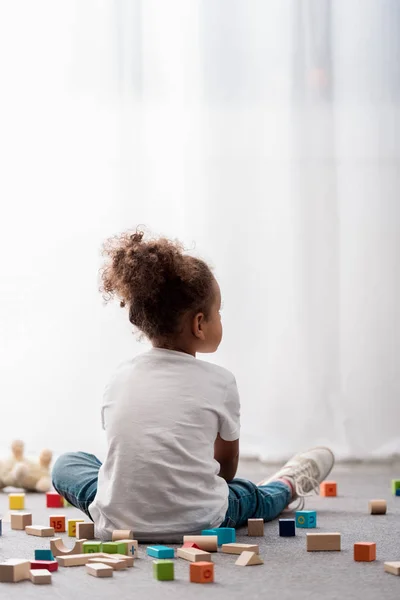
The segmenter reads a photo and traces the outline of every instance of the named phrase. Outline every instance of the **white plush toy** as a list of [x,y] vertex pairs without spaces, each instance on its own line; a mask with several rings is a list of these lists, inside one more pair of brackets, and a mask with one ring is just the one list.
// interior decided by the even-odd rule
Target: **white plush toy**
[[28,491],[47,492],[52,488],[51,479],[50,466],[52,458],[52,452],[49,450],[43,450],[40,454],[39,459],[36,461],[24,458],[24,444],[21,440],[16,440],[11,444],[12,455],[7,459],[0,462],[0,489],[9,486],[23,488]]

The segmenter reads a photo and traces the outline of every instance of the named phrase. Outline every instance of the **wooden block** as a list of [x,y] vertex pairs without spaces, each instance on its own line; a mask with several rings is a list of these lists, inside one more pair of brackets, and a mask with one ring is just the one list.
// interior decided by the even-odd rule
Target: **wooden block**
[[11,513],[10,517],[11,523],[11,529],[16,530],[24,530],[26,526],[32,525],[32,513],[24,512],[18,513]]
[[125,554],[125,544],[120,542],[103,542],[102,545],[102,552],[105,553],[110,554],[114,554],[118,553],[121,554]]
[[117,541],[120,544],[124,544],[125,548],[125,550],[124,554],[132,556],[138,557],[138,542],[137,540],[127,539],[121,539]]
[[376,543],[367,542],[354,543],[354,560],[358,562],[371,562],[376,560]]
[[49,518],[49,524],[51,528],[52,526],[56,533],[61,533],[66,531],[66,517],[63,515],[51,515]]
[[84,553],[86,554],[81,554],[61,556],[57,557],[58,564],[63,567],[69,567],[86,565],[92,557],[102,557],[102,553]]
[[54,561],[54,557],[52,551],[49,549],[36,549],[35,552],[35,560],[41,561]]
[[86,565],[86,569],[87,573],[93,576],[98,577],[112,577],[113,575],[113,568],[110,566],[103,563],[90,563]]
[[103,557],[96,557],[94,558],[89,558],[89,560],[87,564],[93,564],[102,563],[112,567],[114,569],[112,570],[117,570],[126,569],[127,565],[125,560],[111,558]]
[[312,510],[304,510],[300,511],[296,511],[295,515],[296,523],[296,528],[315,528],[317,523],[317,515],[316,511]]
[[306,533],[307,543],[307,551],[341,551],[341,533]]
[[185,542],[182,546],[182,548],[191,548],[200,549],[198,545],[196,543],[192,542]]
[[35,561],[30,561],[30,568],[31,570],[40,569],[46,569],[51,572],[57,571],[59,565],[58,561],[54,560],[51,561],[47,560],[33,560]]
[[25,494],[23,493],[11,493],[8,495],[9,501],[9,509],[12,510],[22,510],[24,509],[25,501]]
[[63,497],[56,492],[47,492],[46,495],[46,506],[49,508],[59,508],[64,506]]
[[368,509],[370,514],[386,514],[387,510],[387,505],[386,500],[380,499],[378,500],[372,500],[369,502]]
[[400,479],[393,479],[391,485],[393,495],[397,495],[397,490],[400,490]]
[[255,537],[260,537],[264,536],[264,520],[262,519],[248,519],[248,536]]
[[217,552],[218,548],[218,540],[217,536],[199,535],[185,535],[183,538],[183,542],[193,542],[197,544],[200,549],[210,552]]
[[[54,557],[70,555],[82,554],[84,552],[83,547],[86,540],[77,540],[74,545],[73,549],[68,549],[64,544],[61,538],[55,538],[50,541],[50,548],[52,552]],[[101,542],[100,547],[99,552],[101,549]]]
[[329,497],[333,497],[337,496],[337,483],[333,481],[325,481],[320,484],[320,496]]
[[259,565],[264,564],[264,562],[260,557],[259,555],[254,552],[245,551],[240,554],[240,555],[238,559],[236,560],[235,564],[239,566],[246,566]]
[[52,580],[52,577],[50,572],[46,569],[34,569],[29,572],[31,582],[35,584],[51,584]]
[[76,525],[76,537],[80,539],[93,540],[95,536],[94,533],[94,523],[92,522],[77,522]]
[[230,543],[232,544],[226,544],[222,545],[221,549],[223,553],[236,554],[240,554],[244,551],[250,551],[259,554],[259,546],[254,544]]
[[186,548],[182,547],[177,549],[177,557],[192,562],[200,562],[198,561],[207,562],[211,562],[211,553],[209,553],[200,549],[192,548]]
[[24,559],[10,559],[0,564],[0,582],[12,582],[14,583],[25,580],[30,578],[30,562]]
[[202,561],[204,562],[195,562],[190,564],[190,582],[195,583],[210,583],[214,582],[214,563],[208,562]]
[[165,559],[174,558],[174,549],[166,546],[160,545],[155,545],[153,546],[148,546],[146,550],[148,556],[149,556],[160,559]]
[[79,522],[84,522],[84,520],[82,519],[68,519],[68,536],[71,537],[76,537],[76,524]]
[[394,575],[400,576],[400,561],[396,561],[398,562],[385,562],[384,565],[384,571],[390,573]]
[[127,540],[133,540],[134,536],[133,535],[133,531],[129,530],[114,530],[112,534],[112,541]]
[[154,560],[153,563],[153,572],[154,578],[160,581],[167,581],[174,580],[174,562],[171,560]]
[[102,544],[101,542],[91,541],[84,541],[82,547],[82,549],[78,552],[81,553],[96,553],[101,552],[103,551]]
[[51,527],[38,526],[34,525],[36,526],[29,526],[25,527],[25,532],[29,535],[31,535],[39,537],[49,537],[54,536],[54,529]]
[[295,519],[279,519],[279,535],[282,537],[290,537],[295,536]]
[[102,557],[103,556],[107,558],[111,558],[117,560],[124,560],[127,567],[133,567],[134,565],[134,558],[135,557],[122,554],[112,554],[102,553]]

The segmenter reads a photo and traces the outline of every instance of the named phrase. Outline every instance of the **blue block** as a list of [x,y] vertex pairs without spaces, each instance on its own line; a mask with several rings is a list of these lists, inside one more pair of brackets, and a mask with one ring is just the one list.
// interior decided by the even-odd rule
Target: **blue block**
[[400,496],[400,488],[398,489],[396,489],[396,496]]
[[52,551],[48,549],[38,549],[36,550],[35,551],[35,560],[53,561],[54,557]]
[[286,537],[295,536],[295,520],[293,519],[279,519],[279,535],[283,537]]
[[302,511],[296,511],[295,515],[296,519],[296,527],[301,528],[315,528],[317,521],[317,515],[316,511],[310,510],[304,510]]
[[211,529],[207,530],[202,530],[201,534],[204,535],[217,536],[218,540],[218,546],[227,543],[236,543],[236,530],[233,528],[226,528],[222,527],[222,528]]
[[157,546],[151,546],[147,547],[147,554],[150,556],[160,559],[165,559],[174,558],[174,549],[169,547],[160,545],[155,545]]

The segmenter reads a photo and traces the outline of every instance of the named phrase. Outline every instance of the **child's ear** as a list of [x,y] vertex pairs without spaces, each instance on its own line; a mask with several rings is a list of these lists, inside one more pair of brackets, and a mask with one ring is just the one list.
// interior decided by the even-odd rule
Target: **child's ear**
[[205,321],[203,313],[197,313],[193,319],[192,324],[192,332],[195,337],[203,341],[205,340],[204,327],[204,321]]

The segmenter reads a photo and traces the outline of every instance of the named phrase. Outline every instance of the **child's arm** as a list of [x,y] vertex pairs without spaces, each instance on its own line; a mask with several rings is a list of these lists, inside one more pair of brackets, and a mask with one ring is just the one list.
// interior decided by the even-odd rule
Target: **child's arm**
[[220,469],[219,476],[223,478],[227,481],[231,481],[235,477],[238,465],[239,455],[239,439],[232,441],[226,441],[221,438],[219,433],[214,445],[214,458],[220,465]]

